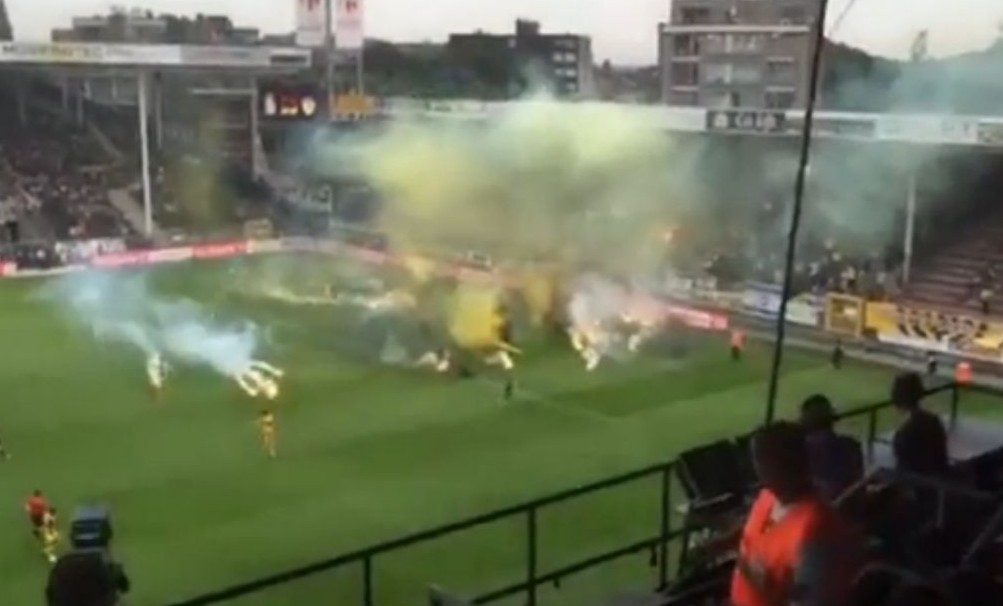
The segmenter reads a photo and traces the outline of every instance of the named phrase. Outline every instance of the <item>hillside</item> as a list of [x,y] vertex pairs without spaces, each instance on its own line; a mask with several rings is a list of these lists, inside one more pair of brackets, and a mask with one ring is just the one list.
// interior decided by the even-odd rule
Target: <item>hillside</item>
[[1003,114],[1003,78],[998,77],[1003,71],[1003,40],[985,50],[943,59],[932,59],[914,63],[874,57],[858,49],[830,41],[826,50],[821,102],[825,108],[852,111],[905,111],[968,114]]

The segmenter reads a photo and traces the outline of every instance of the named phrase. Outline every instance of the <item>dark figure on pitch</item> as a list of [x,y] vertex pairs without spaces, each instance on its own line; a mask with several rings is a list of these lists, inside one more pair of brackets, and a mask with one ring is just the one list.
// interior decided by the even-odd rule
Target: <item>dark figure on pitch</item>
[[831,364],[834,369],[838,370],[842,368],[843,362],[845,357],[845,353],[840,339],[837,339],[831,354]]
[[730,340],[730,349],[731,359],[736,362],[741,360],[744,352],[746,341],[745,332],[739,329],[735,329],[731,331]]
[[939,369],[939,361],[935,353],[931,351],[926,353],[926,374],[929,376],[935,376]]

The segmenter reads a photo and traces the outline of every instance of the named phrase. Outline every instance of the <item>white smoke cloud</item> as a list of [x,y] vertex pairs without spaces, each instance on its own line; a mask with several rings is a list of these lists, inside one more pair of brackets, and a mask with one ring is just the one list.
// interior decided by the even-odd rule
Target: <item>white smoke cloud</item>
[[205,309],[193,300],[164,298],[150,290],[145,276],[112,272],[86,271],[66,274],[46,284],[41,291],[41,298],[57,306],[73,322],[89,330],[96,339],[135,347],[146,355],[159,353],[175,360],[194,365],[207,367],[226,376],[231,376],[251,366],[259,341],[259,331],[252,322],[243,322],[238,325],[224,325],[213,319]]

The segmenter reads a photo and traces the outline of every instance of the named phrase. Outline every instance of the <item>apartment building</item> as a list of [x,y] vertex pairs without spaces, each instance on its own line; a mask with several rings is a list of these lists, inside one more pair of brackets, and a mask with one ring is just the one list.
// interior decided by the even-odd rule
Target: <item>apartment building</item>
[[818,10],[819,0],[672,0],[669,22],[658,25],[661,100],[669,105],[717,108],[784,109],[802,107],[806,101],[808,87],[812,29]]
[[570,33],[543,33],[538,22],[520,19],[515,22],[515,34],[491,34],[482,32],[450,34],[447,49],[460,64],[466,64],[492,83],[509,86],[528,77],[542,76],[554,85],[555,92],[562,96],[590,98],[595,95],[595,85],[591,39],[587,36]]

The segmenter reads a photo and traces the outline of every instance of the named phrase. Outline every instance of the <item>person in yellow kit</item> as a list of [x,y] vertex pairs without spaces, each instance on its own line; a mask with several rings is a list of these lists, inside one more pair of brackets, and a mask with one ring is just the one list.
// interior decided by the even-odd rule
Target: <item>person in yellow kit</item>
[[60,533],[58,528],[57,513],[54,508],[50,508],[44,515],[41,533],[42,553],[50,564],[55,564],[58,558],[58,548],[60,540]]
[[737,329],[731,330],[730,343],[730,347],[731,357],[733,361],[740,361],[745,347],[745,335],[744,331]]
[[277,454],[276,422],[274,414],[270,410],[266,409],[261,411],[258,420],[258,425],[262,446],[270,458],[275,458]]

